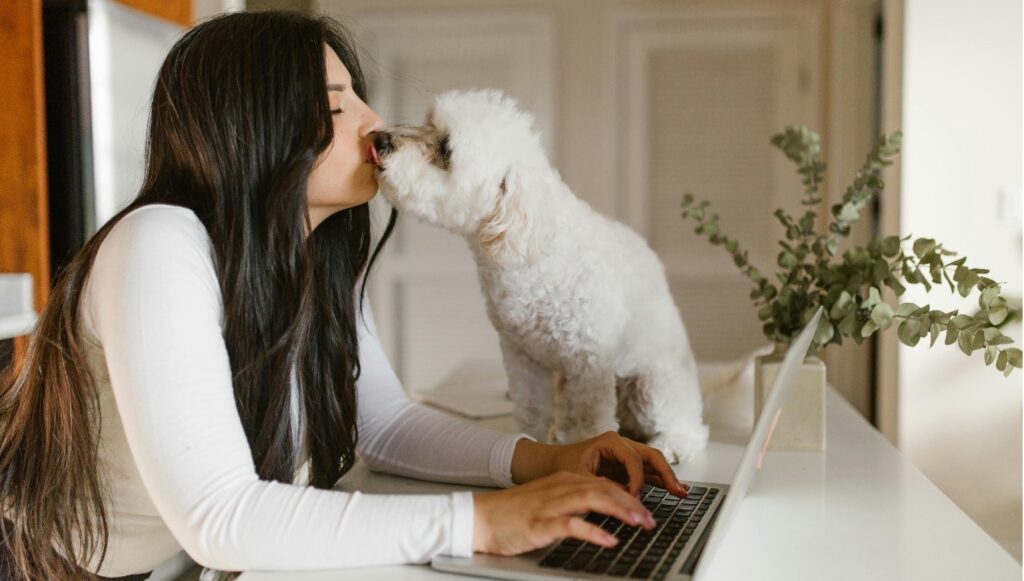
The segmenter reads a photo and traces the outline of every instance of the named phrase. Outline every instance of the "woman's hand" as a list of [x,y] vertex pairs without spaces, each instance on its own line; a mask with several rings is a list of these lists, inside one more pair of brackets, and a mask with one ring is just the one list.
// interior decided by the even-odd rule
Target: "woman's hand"
[[645,482],[665,488],[674,495],[684,498],[687,488],[679,482],[667,460],[659,450],[621,436],[612,430],[599,436],[568,445],[547,445],[523,439],[518,442],[512,461],[512,478],[516,483],[526,482],[545,475],[561,471],[602,476],[624,484],[631,495],[638,496]]
[[546,546],[560,538],[572,537],[605,547],[613,547],[618,541],[614,536],[577,515],[592,511],[612,516],[629,525],[652,529],[655,524],[653,517],[637,498],[631,496],[620,486],[605,478],[564,471],[532,480],[526,484],[494,492],[474,495],[473,551],[503,555],[515,555]]

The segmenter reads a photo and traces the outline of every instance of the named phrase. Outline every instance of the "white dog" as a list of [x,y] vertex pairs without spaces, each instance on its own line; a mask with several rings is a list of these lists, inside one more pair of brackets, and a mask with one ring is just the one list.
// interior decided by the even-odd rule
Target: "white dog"
[[450,92],[438,97],[423,127],[401,127],[379,134],[366,156],[377,165],[382,194],[398,209],[465,237],[474,255],[491,322],[498,331],[520,429],[543,441],[570,443],[613,430],[656,447],[673,463],[703,450],[707,440],[696,363],[659,259],[640,236],[621,224],[600,215],[573,194],[547,160],[529,114],[518,109],[514,100],[496,91]]

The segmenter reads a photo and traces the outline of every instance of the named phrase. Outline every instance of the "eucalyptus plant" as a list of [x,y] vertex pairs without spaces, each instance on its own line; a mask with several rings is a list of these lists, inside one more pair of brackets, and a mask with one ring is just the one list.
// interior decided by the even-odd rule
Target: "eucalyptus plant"
[[[966,355],[982,350],[986,365],[993,365],[1007,376],[1022,365],[1022,351],[998,328],[1009,318],[1018,314],[1000,293],[1001,285],[987,275],[989,270],[967,266],[966,260],[933,239],[892,236],[872,239],[866,245],[850,247],[838,255],[840,241],[847,237],[867,205],[880,194],[884,186],[881,174],[900,150],[901,132],[882,136],[846,190],[841,201],[831,207],[831,219],[825,232],[817,231],[818,215],[815,209],[824,201],[819,192],[827,164],[822,160],[819,136],[805,127],[793,125],[771,138],[771,143],[795,164],[803,183],[802,214],[798,219],[780,208],[773,213],[785,230],[774,276],[769,277],[750,263],[748,253],[737,240],[721,232],[718,214],[709,214],[709,201],[696,202],[691,192],[684,195],[682,217],[696,222],[695,232],[729,252],[740,272],[754,284],[750,296],[757,308],[765,336],[776,343],[789,343],[821,306],[825,307],[812,344],[812,354],[831,343],[841,344],[844,336],[860,343],[876,332],[896,326],[898,340],[912,348],[927,336],[932,347],[942,335],[947,346],[955,343]],[[946,285],[964,298],[978,290],[978,311],[972,315],[904,302],[894,309],[881,299],[881,289],[888,286],[898,297],[906,292],[906,284],[922,285],[929,293],[934,286]]]

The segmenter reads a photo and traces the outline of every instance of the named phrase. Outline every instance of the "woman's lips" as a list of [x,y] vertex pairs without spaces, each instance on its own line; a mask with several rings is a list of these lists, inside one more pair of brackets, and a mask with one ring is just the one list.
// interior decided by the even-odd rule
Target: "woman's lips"
[[367,146],[365,151],[367,164],[369,163],[379,168],[382,164],[381,159],[373,143],[371,141]]

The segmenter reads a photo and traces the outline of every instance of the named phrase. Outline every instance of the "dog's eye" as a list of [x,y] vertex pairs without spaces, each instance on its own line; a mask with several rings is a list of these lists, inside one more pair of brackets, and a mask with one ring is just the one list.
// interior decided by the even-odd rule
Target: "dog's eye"
[[436,155],[439,162],[438,165],[446,170],[450,163],[451,154],[448,135],[444,135],[438,139],[436,147]]
[[451,152],[449,148],[449,139],[448,135],[443,135],[438,141],[437,148],[439,156],[441,157],[443,161],[447,162],[450,160]]

